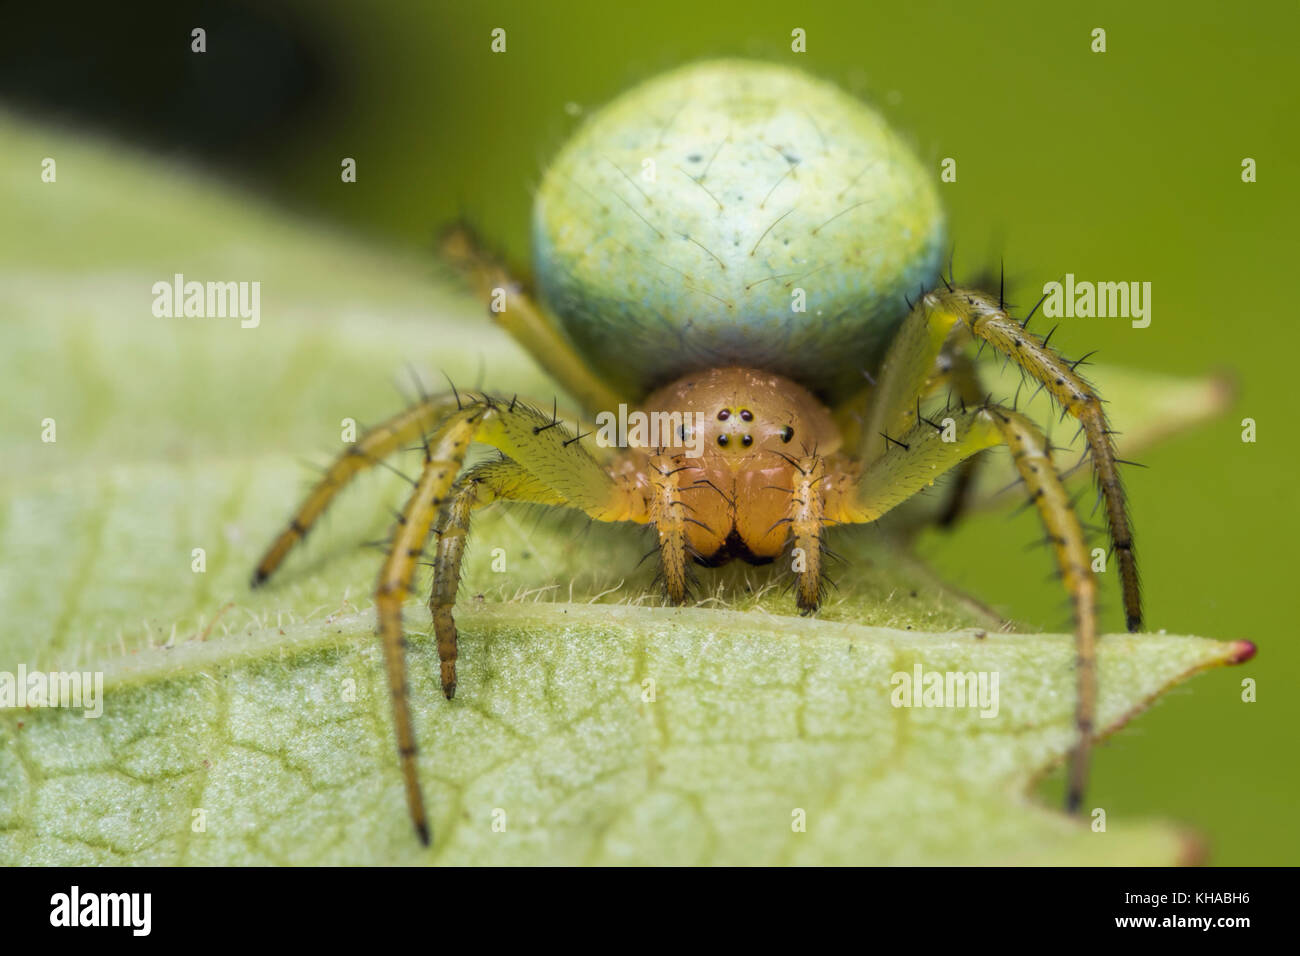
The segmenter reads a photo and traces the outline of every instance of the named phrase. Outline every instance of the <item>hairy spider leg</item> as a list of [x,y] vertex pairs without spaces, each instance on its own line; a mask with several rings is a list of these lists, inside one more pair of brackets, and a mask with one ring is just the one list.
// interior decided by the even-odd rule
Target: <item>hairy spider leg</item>
[[435,626],[443,692],[448,699],[454,697],[456,687],[457,631],[452,613],[460,580],[460,569],[466,546],[472,511],[502,499],[554,506],[568,506],[565,499],[514,461],[504,458],[479,464],[467,472],[456,483],[449,502],[435,526],[437,545],[429,607]]
[[647,498],[647,522],[654,527],[660,566],[658,579],[668,600],[675,605],[688,601],[694,582],[690,561],[700,556],[701,552],[691,544],[688,525],[693,525],[705,532],[704,536],[698,536],[710,553],[722,547],[726,530],[720,531],[697,516],[699,510],[684,500],[687,493],[707,488],[711,494],[723,495],[730,505],[727,520],[734,518],[734,501],[726,499],[724,493],[705,480],[696,464],[677,454],[666,454],[661,451],[645,460],[646,478],[649,488]]
[[[936,373],[927,385],[927,394],[933,394],[947,385],[959,404],[967,408],[974,408],[981,404],[985,396],[974,360],[968,354],[954,350],[954,337],[949,336],[948,343],[940,356]],[[952,527],[967,509],[982,456],[973,456],[960,462],[948,491],[948,499],[936,519],[940,527]]]
[[1066,360],[1044,340],[1010,317],[998,300],[984,292],[955,288],[926,292],[906,319],[886,357],[861,440],[862,457],[867,464],[884,453],[890,438],[909,427],[917,415],[917,399],[952,329],[962,326],[976,339],[990,345],[1040,382],[1067,414],[1078,420],[1085,436],[1100,491],[1105,503],[1112,546],[1118,559],[1127,630],[1134,632],[1143,626],[1140,587],[1131,527],[1112,437],[1099,395],[1075,370],[1076,364]]
[[[1118,557],[1128,630],[1140,629],[1142,617],[1139,584],[1131,531],[1110,432],[1100,400],[1090,385],[1045,341],[1009,316],[1000,301],[983,292],[945,287],[924,295],[909,315],[887,354],[861,441],[864,463],[869,465],[896,444],[892,437],[917,424],[918,408],[917,397],[924,388],[937,357],[960,330],[994,347],[1039,381],[1065,411],[1081,422],[1106,507],[1112,543]],[[1080,600],[1074,597],[1079,646],[1079,693],[1077,721],[1081,739],[1073,754],[1066,799],[1068,809],[1078,810],[1086,781],[1096,690],[1095,667],[1090,646],[1095,638],[1095,622],[1085,624],[1080,618]]]
[[830,475],[826,459],[812,455],[790,460],[793,469],[788,519],[791,544],[792,566],[796,576],[796,604],[801,614],[806,615],[813,613],[821,603],[827,579],[823,573],[823,537],[826,524],[824,509],[824,493],[820,486]]
[[[483,396],[450,415],[430,436],[423,469],[399,517],[376,588],[379,628],[393,704],[400,760],[410,815],[422,843],[428,844],[430,836],[416,765],[417,748],[409,708],[402,608],[412,589],[414,572],[435,524],[439,532],[430,599],[445,697],[451,698],[456,690],[457,630],[452,612],[472,509],[502,498],[573,507],[600,521],[646,521],[644,500],[632,484],[614,480],[557,418],[517,401],[506,402]],[[457,483],[467,450],[473,441],[495,446],[507,458],[473,468]]]
[[826,519],[839,523],[861,523],[873,521],[932,483],[934,479],[982,450],[1004,443],[1011,450],[1016,467],[1047,530],[1064,585],[1072,603],[1075,626],[1077,695],[1075,719],[1078,738],[1072,752],[1067,790],[1067,808],[1072,812],[1078,809],[1086,786],[1095,719],[1097,688],[1095,649],[1097,633],[1096,589],[1084,533],[1052,458],[1049,445],[1041,430],[1020,412],[990,403],[979,408],[947,414],[954,420],[954,430],[923,419],[889,443],[889,449],[865,469],[858,464],[832,474],[824,484]]
[[455,478],[484,409],[476,406],[456,412],[438,428],[431,439],[427,440],[424,464],[411,495],[399,514],[387,555],[377,581],[375,600],[393,711],[399,758],[409,812],[421,842],[428,846],[430,836],[416,762],[418,750],[409,708],[409,692],[405,657],[407,645],[402,619],[402,606],[411,589],[415,568],[424,550],[430,530],[445,501],[447,492]]
[[629,401],[629,397],[620,395],[606,383],[578,352],[548,309],[534,299],[523,282],[513,276],[501,261],[486,249],[474,232],[465,224],[458,224],[444,232],[441,241],[442,255],[466,280],[477,297],[490,304],[500,295],[501,309],[490,311],[492,318],[520,344],[553,380],[559,383],[589,414],[616,409],[620,403]]
[[300,505],[286,527],[267,549],[253,573],[251,584],[256,587],[267,581],[281,565],[294,546],[303,539],[340,492],[361,473],[379,464],[403,447],[419,440],[450,413],[459,407],[460,399],[453,395],[442,395],[425,399],[369,430],[337,457]]

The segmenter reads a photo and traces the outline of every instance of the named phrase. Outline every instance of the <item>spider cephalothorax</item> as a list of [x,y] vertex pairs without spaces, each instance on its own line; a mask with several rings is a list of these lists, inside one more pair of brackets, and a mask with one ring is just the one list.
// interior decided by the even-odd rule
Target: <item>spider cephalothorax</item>
[[[672,512],[677,501],[687,550],[702,564],[719,565],[735,557],[757,564],[769,562],[788,549],[790,502],[799,458],[816,451],[833,454],[842,443],[830,413],[807,389],[781,375],[736,366],[696,372],[653,392],[643,403],[647,411],[681,412],[684,420],[700,423],[683,427],[694,430],[698,457],[674,453],[674,449],[648,450],[626,457],[626,466],[639,472],[647,488],[651,519],[663,535],[676,523]],[[682,582],[670,577],[665,581],[670,598],[682,600]]]
[[[499,500],[578,509],[595,520],[653,527],[667,596],[685,601],[690,563],[771,562],[793,577],[799,611],[815,612],[822,595],[822,535],[828,526],[870,523],[956,467],[968,478],[973,454],[997,444],[1006,446],[1048,533],[1073,610],[1078,650],[1077,729],[1067,800],[1077,808],[1086,778],[1095,704],[1096,587],[1085,539],[1044,436],[1030,420],[988,396],[965,349],[975,340],[1016,364],[1081,425],[1103,497],[1131,631],[1142,623],[1136,566],[1123,492],[1101,400],[1070,363],[1010,314],[1001,296],[954,287],[936,274],[945,229],[934,180],[876,113],[832,86],[790,69],[741,61],[693,65],[650,81],[593,115],[558,156],[538,189],[533,228],[537,299],[461,227],[447,233],[443,252],[494,305],[493,315],[582,406],[583,418],[608,424],[600,442],[515,397],[442,395],[425,399],[364,435],[337,460],[260,562],[253,583],[264,582],[352,477],[415,440],[425,447],[425,464],[394,529],[375,593],[409,809],[422,840],[429,840],[407,700],[402,609],[430,537],[437,541],[430,604],[447,698],[456,692],[457,636],[453,610],[472,513]],[[464,469],[466,450],[477,441],[497,448],[503,457]],[[608,425],[630,408],[651,426],[646,433]],[[956,398],[939,413],[933,404],[940,393]]]

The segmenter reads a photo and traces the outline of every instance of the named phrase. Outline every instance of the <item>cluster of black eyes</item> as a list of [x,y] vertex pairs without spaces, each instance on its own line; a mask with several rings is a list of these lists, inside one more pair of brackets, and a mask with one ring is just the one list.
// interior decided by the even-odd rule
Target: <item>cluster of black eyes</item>
[[[780,436],[783,442],[787,443],[792,439],[794,432],[791,426],[787,425],[780,431]],[[755,415],[748,409],[742,409],[738,414],[742,421],[749,422],[753,421]],[[729,434],[724,433],[717,436],[717,444],[722,447],[726,447],[729,443],[730,438]],[[725,421],[730,418],[732,412],[728,409],[721,409],[717,415],[718,420]],[[753,436],[745,433],[741,438],[741,444],[747,447],[753,444]]]
[[[753,413],[747,409],[742,409],[739,414],[742,420],[748,422],[753,420]],[[721,421],[727,420],[731,414],[730,410],[724,408],[718,412],[717,418]]]

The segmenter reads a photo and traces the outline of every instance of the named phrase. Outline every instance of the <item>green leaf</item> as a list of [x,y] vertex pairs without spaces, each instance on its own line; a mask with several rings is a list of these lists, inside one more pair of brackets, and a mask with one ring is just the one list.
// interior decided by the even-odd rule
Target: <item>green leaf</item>
[[[841,529],[831,546],[846,556],[836,594],[816,621],[796,617],[779,567],[701,570],[702,607],[660,607],[641,532],[525,510],[492,509],[478,522],[461,592],[461,681],[455,702],[442,700],[426,608],[410,605],[412,702],[436,846],[422,850],[406,817],[369,594],[380,556],[358,543],[382,537],[405,486],[388,471],[365,476],[267,590],[251,593],[245,583],[259,550],[287,518],[309,476],[295,458],[340,451],[344,418],[373,423],[402,402],[387,383],[412,356],[471,383],[482,363],[486,388],[545,397],[554,387],[464,298],[431,281],[432,262],[352,242],[189,172],[0,116],[0,200],[12,223],[0,237],[0,311],[4,316],[0,498],[0,668],[104,672],[104,716],[51,708],[0,711],[0,863],[771,862],[1009,862],[1174,863],[1195,855],[1195,839],[1170,824],[1112,819],[1102,834],[1028,798],[1030,783],[1060,760],[1072,742],[1073,650],[1069,636],[1015,634],[991,612],[942,584],[885,530]],[[1244,655],[1247,646],[1169,635],[1109,636],[1101,642],[1101,724],[1114,730],[1174,682]],[[195,280],[262,281],[262,324],[152,316],[152,285],[179,272]],[[923,670],[998,674],[998,716],[957,708],[891,706],[892,678]],[[1188,424],[1185,403],[1172,413],[1161,401],[1209,385],[1171,381],[1134,388],[1125,412],[1154,429]],[[58,182],[39,181],[40,157],[58,157]],[[41,441],[44,419],[56,420],[57,442]],[[193,549],[205,549],[206,572],[192,571]],[[492,571],[494,548],[505,554],[507,571]]]

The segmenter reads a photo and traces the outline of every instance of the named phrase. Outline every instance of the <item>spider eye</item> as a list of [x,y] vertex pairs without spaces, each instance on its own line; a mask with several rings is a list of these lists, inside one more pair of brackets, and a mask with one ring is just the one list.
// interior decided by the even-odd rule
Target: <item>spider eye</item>
[[724,408],[718,412],[717,417],[718,420],[723,421],[727,420],[730,416],[730,410]]
[[789,443],[793,437],[794,431],[792,426],[787,425],[781,430],[780,435],[781,438],[784,443]]
[[720,434],[717,438],[717,444],[723,447],[727,446],[730,437],[726,434]]
[[743,421],[748,422],[752,421],[754,416],[752,412],[748,409],[744,409],[740,411],[740,416]]
[[742,444],[747,447],[753,444],[753,440],[752,435],[746,433],[742,438]]

